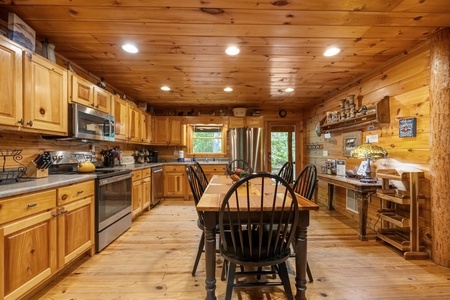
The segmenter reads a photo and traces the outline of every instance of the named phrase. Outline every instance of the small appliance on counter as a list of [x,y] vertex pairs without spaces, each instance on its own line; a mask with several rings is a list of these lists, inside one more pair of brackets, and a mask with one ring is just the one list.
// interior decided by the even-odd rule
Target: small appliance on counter
[[183,150],[179,150],[178,153],[178,162],[183,162],[185,161],[184,156],[184,152]]

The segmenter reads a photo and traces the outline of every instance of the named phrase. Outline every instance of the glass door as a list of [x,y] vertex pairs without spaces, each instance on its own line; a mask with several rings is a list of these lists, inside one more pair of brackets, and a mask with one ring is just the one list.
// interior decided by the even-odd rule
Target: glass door
[[[284,163],[288,161],[295,163],[296,151],[296,141],[295,130],[296,126],[288,124],[272,124],[274,123],[268,125],[270,138],[268,140],[268,152],[269,156],[268,158],[269,162],[268,166],[268,170],[270,173],[277,174],[280,170]],[[295,169],[294,171],[294,178],[296,178]]]

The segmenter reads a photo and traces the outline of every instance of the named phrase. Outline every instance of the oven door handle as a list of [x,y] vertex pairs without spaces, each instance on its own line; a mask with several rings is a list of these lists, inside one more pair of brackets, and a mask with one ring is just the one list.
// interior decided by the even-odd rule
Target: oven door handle
[[131,173],[129,173],[129,174],[113,176],[108,178],[102,179],[99,180],[99,186],[101,186],[112,183],[125,180],[131,178]]

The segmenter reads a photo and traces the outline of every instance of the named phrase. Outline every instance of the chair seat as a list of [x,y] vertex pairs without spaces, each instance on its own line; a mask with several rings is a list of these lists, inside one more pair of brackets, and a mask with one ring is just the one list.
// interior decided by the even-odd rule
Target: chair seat
[[[258,241],[269,239],[269,231],[265,230],[262,231],[258,230],[242,230],[243,235],[247,237],[251,234],[251,238],[245,238],[239,248],[227,250],[222,242],[220,249],[224,258],[237,264],[251,266],[265,266],[279,263],[286,260],[290,255],[290,247],[286,247],[285,243],[281,239],[277,242],[270,243],[270,248],[267,247],[267,244],[258,245]],[[227,245],[232,245],[232,239],[239,239],[239,233],[235,231],[234,236],[229,230],[222,237],[226,239]],[[266,257],[262,258],[258,253],[270,253]],[[284,247],[285,251],[279,251],[279,249],[275,249],[274,245],[283,249]],[[275,240],[276,231],[274,230],[271,238]],[[251,246],[249,243],[250,240],[254,242]],[[263,236],[259,237],[260,233]]]

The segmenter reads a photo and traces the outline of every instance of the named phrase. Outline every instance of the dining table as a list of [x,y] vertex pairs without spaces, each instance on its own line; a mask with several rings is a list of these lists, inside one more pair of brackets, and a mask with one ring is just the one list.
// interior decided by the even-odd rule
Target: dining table
[[[218,222],[218,217],[223,199],[228,191],[234,183],[232,179],[227,175],[213,175],[207,187],[201,197],[196,207],[197,211],[202,212],[204,221],[205,247],[205,269],[206,277],[205,281],[206,295],[205,299],[210,300],[216,300],[216,229]],[[295,256],[295,300],[306,300],[306,292],[307,244],[307,228],[309,225],[310,211],[320,209],[317,204],[305,198],[300,195],[296,194],[299,212],[299,220],[293,245]],[[264,194],[273,193],[278,190],[274,188],[274,181],[268,179],[258,184],[253,184],[250,193],[259,196],[262,190]]]

